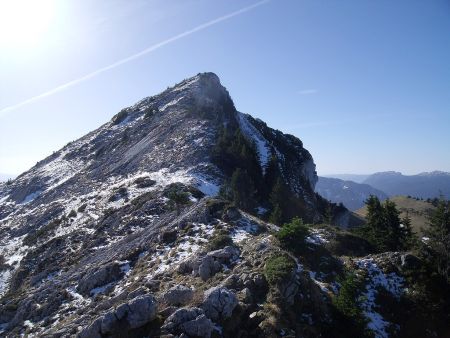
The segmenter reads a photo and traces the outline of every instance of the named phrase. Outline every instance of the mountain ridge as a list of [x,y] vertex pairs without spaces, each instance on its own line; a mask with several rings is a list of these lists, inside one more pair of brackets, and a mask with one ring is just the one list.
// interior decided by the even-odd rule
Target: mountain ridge
[[[202,72],[157,95],[146,98],[119,112],[101,127],[70,143],[9,183],[0,183],[0,336],[101,338],[106,337],[178,337],[182,336],[219,337],[276,337],[282,335],[314,337],[350,337],[361,337],[368,331],[378,338],[404,328],[411,331],[410,314],[424,316],[429,312],[413,310],[420,305],[413,297],[403,303],[412,285],[404,277],[419,260],[408,253],[386,252],[374,255],[371,242],[343,228],[350,225],[352,214],[346,208],[328,202],[313,191],[317,178],[313,158],[298,138],[270,128],[262,121],[237,111],[229,94],[215,74]],[[347,270],[362,276],[360,313],[365,325],[346,321],[333,300],[346,294],[339,291],[347,279]],[[436,332],[436,322],[446,320],[433,313],[420,332]],[[378,304],[378,294],[408,314],[392,316],[391,307]]]

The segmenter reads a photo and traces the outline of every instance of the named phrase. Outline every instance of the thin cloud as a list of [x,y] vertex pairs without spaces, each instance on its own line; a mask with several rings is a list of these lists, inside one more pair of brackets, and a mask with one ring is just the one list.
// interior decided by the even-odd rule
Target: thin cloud
[[118,67],[150,53],[164,46],[188,36],[234,17],[245,13],[271,1],[269,0],[263,0],[228,14],[209,21],[177,35],[153,45],[137,53],[109,65],[101,68],[77,79],[68,82],[55,88],[36,96],[32,97],[21,102],[10,106],[5,107],[0,110],[0,117],[6,113],[14,110],[42,99],[53,95],[80,83],[95,77],[105,72]]
[[303,89],[298,92],[298,94],[303,95],[310,95],[318,93],[318,90],[316,89]]

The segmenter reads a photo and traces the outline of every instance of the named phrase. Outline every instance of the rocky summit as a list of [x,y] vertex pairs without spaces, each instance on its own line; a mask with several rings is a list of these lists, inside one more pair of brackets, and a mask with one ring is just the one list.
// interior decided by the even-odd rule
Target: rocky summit
[[[411,316],[393,316],[405,304],[416,304],[407,294],[414,291],[404,274],[421,265],[421,260],[411,254],[392,252],[374,256],[369,242],[335,225],[347,226],[352,215],[344,208],[327,202],[314,192],[317,177],[313,158],[298,138],[270,128],[262,121],[237,111],[228,92],[214,73],[202,73],[122,110],[103,126],[57,151],[12,181],[0,183],[0,335],[7,337],[269,337],[352,337],[364,332],[377,337],[386,337],[404,332],[415,332],[413,306],[404,311]],[[361,278],[361,331],[352,332],[346,325],[348,319],[336,310],[336,296],[350,281],[342,279],[346,271],[355,271]],[[292,233],[278,226],[291,220]],[[432,329],[424,325],[418,332],[431,333]],[[307,228],[296,216],[311,224]]]

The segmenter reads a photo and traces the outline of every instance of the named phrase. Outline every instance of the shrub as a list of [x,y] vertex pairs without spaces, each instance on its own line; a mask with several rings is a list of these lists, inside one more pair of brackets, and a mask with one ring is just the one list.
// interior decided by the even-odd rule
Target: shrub
[[208,250],[211,251],[221,249],[227,246],[233,245],[233,241],[228,232],[227,232],[223,230],[218,230],[220,231],[216,231],[208,244]]
[[291,222],[283,225],[280,230],[276,235],[276,236],[281,243],[282,247],[286,249],[294,252],[299,253],[304,245],[303,245],[306,237],[309,233],[307,226],[305,226],[300,218],[294,217]]
[[296,267],[296,264],[294,260],[286,254],[279,254],[269,258],[266,263],[264,270],[264,274],[269,284],[273,286],[278,284],[282,282],[288,278],[292,273]]
[[367,337],[371,336],[368,332],[366,328],[367,321],[363,314],[361,307],[362,300],[361,296],[363,285],[362,281],[353,273],[348,273],[345,277],[340,280],[341,286],[338,294],[332,298],[332,303],[342,318],[338,321],[342,323],[346,323],[349,337]]

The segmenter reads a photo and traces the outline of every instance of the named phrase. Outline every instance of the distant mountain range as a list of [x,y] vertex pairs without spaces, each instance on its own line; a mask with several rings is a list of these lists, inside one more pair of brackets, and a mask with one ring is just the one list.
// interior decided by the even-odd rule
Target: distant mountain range
[[367,174],[335,174],[333,175],[325,175],[322,177],[329,178],[336,178],[345,181],[351,181],[357,183],[362,183],[371,175]]
[[375,195],[381,200],[387,199],[388,197],[383,191],[378,190],[367,184],[362,184],[347,180],[343,180],[335,178],[319,177],[318,183],[316,184],[315,191],[319,193],[323,197],[335,203],[341,203],[350,210],[354,211],[363,207],[367,198],[371,195]]
[[382,172],[371,175],[363,182],[369,185],[384,192],[389,196],[402,195],[408,195],[421,198],[430,198],[439,197],[441,193],[445,198],[450,199],[450,173],[440,171],[436,171],[414,175],[404,175],[399,172],[389,171],[391,172]]
[[387,198],[400,195],[416,197],[424,199],[438,197],[442,194],[445,198],[450,199],[450,173],[440,171],[436,171],[414,175],[404,175],[399,172],[390,171],[388,172],[381,172],[370,175],[339,174],[332,177],[320,177],[315,189],[320,195],[329,200],[336,203],[342,203],[349,209],[353,211],[362,207],[368,196],[372,194],[383,200]]

